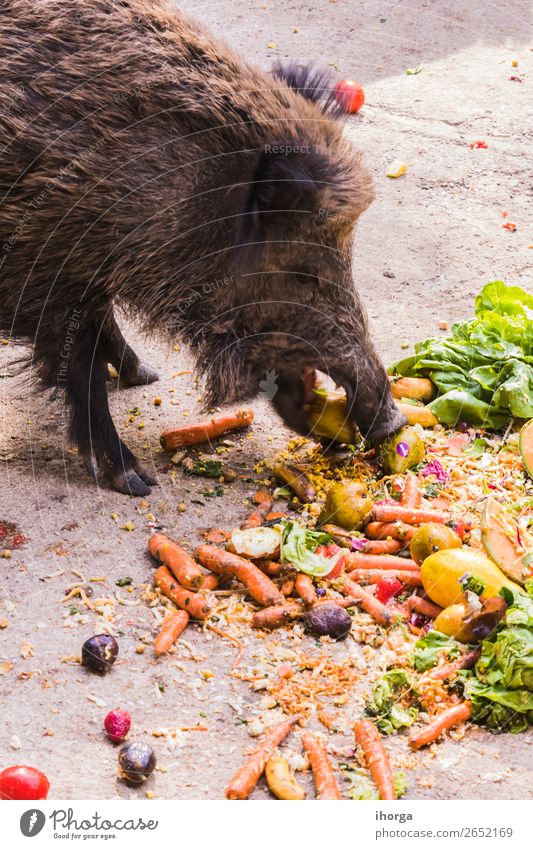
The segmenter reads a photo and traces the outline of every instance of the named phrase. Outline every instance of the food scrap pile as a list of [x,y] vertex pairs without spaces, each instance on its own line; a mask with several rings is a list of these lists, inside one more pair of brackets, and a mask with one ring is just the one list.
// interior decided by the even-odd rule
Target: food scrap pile
[[[449,728],[457,740],[465,733],[467,719],[501,732],[521,732],[533,719],[533,483],[533,425],[532,421],[497,434],[466,426],[453,432],[436,423],[430,431],[419,424],[407,426],[378,450],[360,451],[361,444],[325,448],[313,440],[296,438],[281,455],[257,470],[269,474],[272,488],[255,493],[253,510],[238,529],[209,529],[192,555],[159,531],[150,538],[149,551],[160,564],[155,573],[155,597],[171,609],[153,646],[157,656],[166,653],[191,620],[234,642],[238,650],[229,674],[246,682],[259,694],[256,715],[246,720],[251,737],[265,732],[261,743],[226,787],[228,799],[248,798],[263,772],[274,795],[287,800],[305,798],[293,771],[310,767],[319,799],[348,797],[393,799],[407,790],[404,772],[394,774],[384,738],[410,728],[401,765],[411,769],[413,752],[436,741]],[[332,437],[342,416],[345,399],[317,388],[319,431]],[[401,404],[424,399],[432,388],[428,379],[401,378],[394,387]],[[283,757],[278,748],[300,726],[300,746]],[[334,739],[353,728],[355,748],[342,750]],[[354,689],[363,676],[375,681],[363,698]],[[315,637],[315,649],[302,641],[305,634]]]

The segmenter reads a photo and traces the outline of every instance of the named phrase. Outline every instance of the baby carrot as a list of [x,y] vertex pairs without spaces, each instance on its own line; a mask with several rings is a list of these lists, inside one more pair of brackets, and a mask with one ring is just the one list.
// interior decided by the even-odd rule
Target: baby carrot
[[368,538],[378,540],[390,538],[398,541],[407,543],[411,540],[417,530],[416,528],[401,522],[371,522],[366,527],[364,532]]
[[243,800],[248,798],[253,791],[268,761],[275,750],[289,734],[293,726],[299,720],[300,716],[293,716],[270,729],[266,732],[262,742],[233,777],[225,791],[226,797],[231,800]]
[[419,567],[414,560],[406,558],[402,558],[390,555],[367,554],[358,552],[354,552],[345,555],[345,562],[347,571],[356,568],[383,569],[384,570],[413,570],[418,571]]
[[395,554],[402,550],[402,544],[400,541],[393,539],[384,539],[382,540],[365,540],[361,549],[362,553],[370,555],[390,555]]
[[393,777],[388,754],[383,745],[381,736],[375,725],[369,720],[362,720],[355,723],[354,730],[356,744],[361,747],[365,757],[367,766],[370,771],[372,778],[378,789],[381,800],[396,800]]
[[189,621],[189,614],[183,610],[178,610],[166,617],[162,625],[161,630],[154,642],[154,653],[157,658],[168,651],[183,631]]
[[187,552],[179,545],[160,533],[155,533],[149,539],[148,546],[150,553],[158,560],[168,567],[182,586],[189,589],[199,589],[205,576],[204,572]]
[[440,714],[430,723],[409,737],[408,742],[411,748],[416,750],[435,741],[444,732],[454,726],[470,718],[471,714],[471,702],[465,701],[448,709]]
[[159,438],[164,450],[172,450],[179,447],[203,443],[220,436],[230,430],[244,428],[250,425],[254,417],[251,409],[243,409],[235,412],[221,415],[205,420],[164,431]]
[[399,612],[394,612],[382,603],[358,584],[349,578],[345,578],[342,589],[343,594],[356,600],[358,605],[381,625],[386,626],[391,625],[396,617],[400,615]]
[[203,565],[217,574],[238,579],[246,587],[250,595],[261,605],[268,606],[283,603],[284,596],[267,575],[266,575],[251,562],[229,552],[209,545],[202,545],[196,551],[196,556]]
[[431,618],[436,618],[442,611],[441,607],[431,602],[416,595],[412,595],[407,600],[407,602],[409,609],[424,616]]
[[421,571],[407,570],[402,571],[400,570],[356,569],[349,572],[349,579],[357,581],[362,581],[371,584],[377,584],[384,578],[395,578],[410,587],[417,587],[422,586]]
[[306,606],[311,606],[316,602],[317,598],[314,584],[312,580],[309,576],[299,572],[295,582],[295,590],[297,595],[302,599]]
[[460,670],[472,668],[477,662],[481,655],[481,648],[477,648],[452,661],[435,667],[427,673],[427,677],[437,680],[446,680],[456,675]]
[[247,529],[261,526],[264,521],[271,510],[273,501],[271,497],[266,492],[258,491],[254,497],[254,501],[258,506],[253,510],[242,524],[241,529]]
[[307,755],[313,776],[317,793],[316,800],[339,800],[342,798],[339,786],[327,753],[321,744],[315,736],[308,732],[306,732],[301,735],[302,746]]
[[204,598],[199,595],[181,587],[166,566],[161,566],[155,573],[154,578],[156,586],[179,607],[188,612],[193,618],[204,619],[208,617],[211,613],[211,607]]
[[433,522],[444,524],[449,521],[451,517],[445,512],[436,510],[406,507],[400,505],[384,504],[375,504],[372,511],[372,516],[375,521],[388,523],[400,520],[408,524],[419,525],[425,523]]
[[205,574],[199,589],[204,590],[208,590],[213,591],[217,589],[219,585],[219,579],[217,575],[211,574]]
[[403,507],[410,507],[419,508],[421,501],[421,493],[419,488],[418,479],[411,471],[407,471],[405,478],[404,487],[400,503]]
[[299,603],[295,602],[284,602],[286,603],[263,608],[252,615],[252,627],[254,628],[270,630],[284,625],[294,619],[301,617],[303,614],[303,608]]

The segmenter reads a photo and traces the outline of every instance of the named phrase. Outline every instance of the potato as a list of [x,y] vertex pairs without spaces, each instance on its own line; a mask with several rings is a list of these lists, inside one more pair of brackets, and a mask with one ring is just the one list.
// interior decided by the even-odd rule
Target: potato
[[234,530],[226,546],[227,550],[242,557],[249,558],[266,558],[270,560],[275,560],[279,558],[282,535],[280,530],[275,527],[262,527]]

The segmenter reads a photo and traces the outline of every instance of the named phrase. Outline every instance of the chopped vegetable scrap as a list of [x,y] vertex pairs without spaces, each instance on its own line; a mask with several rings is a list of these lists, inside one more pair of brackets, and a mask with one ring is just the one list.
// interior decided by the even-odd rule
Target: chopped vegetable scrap
[[[522,369],[531,368],[522,337],[530,332],[529,301],[520,300],[521,290],[498,283],[487,285],[477,300],[477,319],[453,327],[453,337],[424,343],[414,357],[396,366],[391,386],[396,400],[420,412],[438,410],[448,394],[454,400],[462,379],[473,399],[467,410],[457,408],[458,433],[429,420],[406,427],[379,448],[363,451],[364,444],[347,423],[345,395],[314,387],[306,414],[316,425],[315,436],[346,444],[328,451],[314,440],[297,437],[273,459],[256,466],[262,488],[251,497],[253,509],[238,528],[199,530],[205,541],[190,554],[188,540],[175,541],[157,529],[147,545],[157,564],[147,600],[158,612],[153,651],[163,665],[188,647],[180,636],[185,628],[216,634],[236,647],[227,672],[259,694],[242,719],[251,737],[263,735],[260,743],[231,780],[225,793],[229,799],[247,799],[261,780],[276,799],[304,799],[314,779],[317,799],[397,799],[409,790],[406,777],[391,767],[414,768],[420,750],[447,737],[459,741],[473,722],[494,731],[519,733],[533,721],[533,470],[532,423],[508,422],[510,408],[526,412]],[[120,759],[126,780],[145,779],[153,768],[150,750],[139,752],[135,764],[128,750]],[[504,415],[507,428],[496,433],[469,426],[467,412],[485,404],[492,427]],[[469,373],[466,364],[474,340],[488,356]],[[391,764],[387,740],[402,734],[404,755]],[[114,657],[98,660],[108,641],[96,636],[96,667],[106,672]],[[349,755],[335,744],[353,730],[356,746]],[[302,743],[296,753],[286,738]],[[301,784],[298,770],[310,774]],[[203,670],[205,682],[215,673]]]

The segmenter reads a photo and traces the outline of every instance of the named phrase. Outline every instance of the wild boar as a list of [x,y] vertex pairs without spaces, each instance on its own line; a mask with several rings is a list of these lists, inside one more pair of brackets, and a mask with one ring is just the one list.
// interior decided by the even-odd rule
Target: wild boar
[[240,401],[254,396],[267,372],[279,374],[273,405],[292,428],[306,433],[303,374],[311,367],[327,373],[347,390],[351,418],[371,441],[380,441],[405,423],[390,395],[387,376],[372,343],[352,275],[352,244],[355,222],[373,199],[372,182],[359,153],[346,139],[327,75],[310,67],[277,65],[271,74],[258,70],[169,4],[159,0],[12,0],[0,6],[0,246],[0,327],[4,335],[33,345],[31,362],[44,386],[63,390],[70,415],[70,434],[92,475],[127,493],[143,496],[156,481],[119,438],[109,411],[106,382],[110,362],[126,384],[149,383],[158,376],[127,344],[114,319],[114,305],[120,305],[149,330],[188,342],[206,379],[206,406]]

